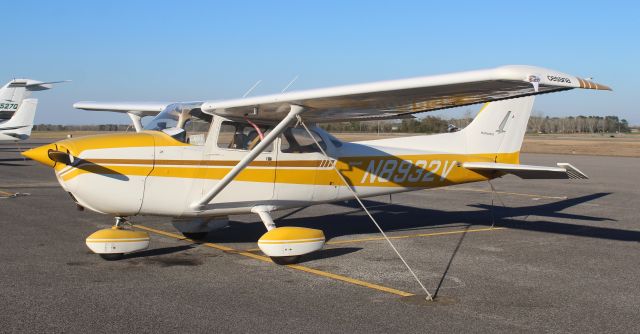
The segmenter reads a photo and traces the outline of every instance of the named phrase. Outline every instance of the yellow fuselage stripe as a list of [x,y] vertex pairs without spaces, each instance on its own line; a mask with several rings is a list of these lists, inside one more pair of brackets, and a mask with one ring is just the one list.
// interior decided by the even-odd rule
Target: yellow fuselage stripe
[[[439,154],[396,156],[358,157],[343,157],[338,161],[336,167],[352,185],[358,186],[425,188],[484,180],[488,179],[488,174],[482,174],[459,167],[461,163],[468,161],[482,161],[489,162],[518,163],[519,152],[501,154],[475,154],[471,155],[449,154]],[[120,174],[126,176],[146,176],[220,180],[231,170],[227,161],[219,165],[209,162],[190,161],[181,163],[171,162],[176,165],[162,165],[151,160],[147,161],[119,159],[113,164],[99,164],[89,159],[86,163],[82,163],[60,174],[64,182],[86,173],[101,174]],[[317,185],[342,185],[341,180],[332,168],[318,168],[317,161],[302,162],[297,161],[278,163],[281,168],[275,166],[255,167],[249,166],[236,177],[236,181]],[[56,171],[61,172],[67,166],[56,166]],[[393,170],[385,172],[386,166],[392,166]],[[446,179],[440,176],[448,169]]]

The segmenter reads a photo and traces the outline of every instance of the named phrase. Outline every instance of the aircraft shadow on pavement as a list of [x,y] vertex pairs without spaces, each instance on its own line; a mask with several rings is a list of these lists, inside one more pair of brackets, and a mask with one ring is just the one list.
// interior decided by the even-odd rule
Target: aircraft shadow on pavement
[[[595,193],[589,195],[538,205],[508,208],[497,206],[493,207],[496,226],[504,226],[514,229],[621,241],[640,241],[640,232],[600,226],[586,225],[545,220],[541,217],[612,223],[616,219],[566,213],[562,210],[606,196],[611,193]],[[431,208],[423,208],[366,200],[365,204],[385,231],[400,231],[423,230],[427,228],[449,228],[453,226],[483,225],[491,227],[491,205],[481,204],[468,205],[475,210],[448,211]],[[354,209],[349,211],[317,216],[300,218],[292,216],[305,209],[296,209],[275,220],[278,226],[298,226],[323,230],[327,240],[348,235],[378,233],[377,229],[362,212],[354,201],[346,202],[333,204]],[[209,234],[207,241],[219,243],[256,242],[265,232],[264,226],[260,220],[248,223],[231,221],[229,227]],[[535,216],[537,220],[529,220],[529,216]]]
[[325,248],[315,252],[308,254],[302,256],[299,263],[305,263],[305,262],[336,257],[356,252],[362,249],[361,247],[341,247],[337,248]]
[[[8,159],[0,159],[0,166],[23,166],[21,167],[31,166],[32,164],[30,159],[18,158],[10,158]],[[22,162],[20,163],[15,163],[17,162]]]
[[126,259],[143,258],[155,256],[166,255],[174,253],[180,252],[194,248],[194,245],[183,245],[179,246],[150,249],[131,253],[124,254],[122,259],[124,260]]

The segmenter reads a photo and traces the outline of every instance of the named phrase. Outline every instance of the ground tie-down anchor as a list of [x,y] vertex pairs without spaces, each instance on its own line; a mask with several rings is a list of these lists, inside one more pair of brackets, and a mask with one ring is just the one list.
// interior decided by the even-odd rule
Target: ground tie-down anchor
[[[432,295],[426,288],[404,258],[390,240],[381,227],[365,206],[357,194],[352,188],[337,168],[337,164],[333,163],[332,166],[343,183],[351,193],[362,208],[365,213],[366,213],[390,246],[414,278],[421,288],[426,294],[426,301],[435,301]],[[298,122],[304,129],[327,160],[332,162],[332,160],[321,146],[307,127],[303,121],[301,115],[296,115]]]

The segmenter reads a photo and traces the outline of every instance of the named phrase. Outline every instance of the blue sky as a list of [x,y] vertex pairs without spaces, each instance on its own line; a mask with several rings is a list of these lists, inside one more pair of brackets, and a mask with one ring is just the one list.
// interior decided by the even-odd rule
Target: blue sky
[[[635,98],[640,92],[640,6],[634,1],[442,1],[431,3],[427,1],[235,1],[216,3],[212,1],[22,1],[3,2],[4,44],[0,57],[0,81],[5,82],[14,77],[26,77],[42,80],[74,80],[53,90],[39,93],[40,103],[36,123],[72,124],[128,123],[126,116],[108,113],[74,110],[70,105],[81,100],[152,101],[174,101],[237,98],[258,80],[264,81],[251,95],[279,92],[296,74],[300,76],[291,90],[445,73],[511,64],[525,64],[547,67],[594,80],[614,87],[614,92],[574,91],[538,97],[534,110],[551,116],[572,115],[618,115],[640,125],[640,109]],[[440,111],[441,116],[457,113]]]

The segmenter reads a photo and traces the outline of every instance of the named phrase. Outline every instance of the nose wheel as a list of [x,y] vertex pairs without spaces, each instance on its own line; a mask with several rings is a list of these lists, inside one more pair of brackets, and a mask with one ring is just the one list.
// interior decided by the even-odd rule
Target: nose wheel
[[109,261],[115,261],[120,260],[124,258],[124,253],[115,253],[111,254],[97,254],[103,259]]
[[302,255],[297,255],[299,256],[276,256],[270,257],[272,261],[276,264],[281,265],[286,265],[295,264],[300,262]]

